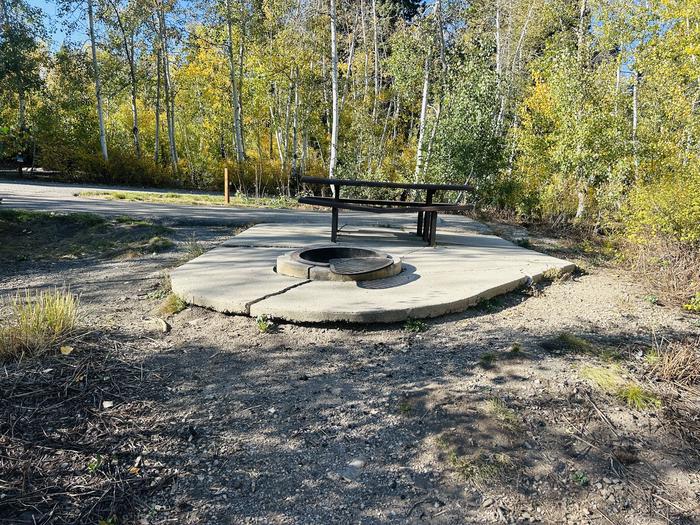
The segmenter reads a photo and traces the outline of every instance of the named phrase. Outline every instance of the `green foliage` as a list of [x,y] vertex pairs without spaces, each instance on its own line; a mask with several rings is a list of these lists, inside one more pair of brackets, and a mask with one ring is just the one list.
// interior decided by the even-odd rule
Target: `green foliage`
[[657,408],[661,406],[661,400],[653,393],[634,381],[629,381],[625,380],[619,367],[583,367],[580,372],[582,377],[588,380],[602,390],[616,397],[632,408],[639,410],[643,410],[655,407]]
[[403,329],[408,332],[416,333],[425,331],[428,329],[428,325],[424,321],[417,319],[411,319],[406,320],[404,324]]
[[683,305],[683,309],[687,311],[696,313],[700,313],[700,291],[691,298],[689,300],[686,304]]
[[644,297],[644,300],[650,304],[655,305],[659,304],[659,297],[654,294],[649,294]]
[[206,250],[203,245],[199,242],[193,233],[192,236],[185,242],[184,247],[186,255],[184,260],[190,260],[200,256],[206,252]]
[[542,343],[542,347],[549,351],[557,353],[569,353],[595,356],[606,361],[615,361],[621,358],[619,350],[605,346],[598,346],[583,338],[566,332],[558,334],[555,338],[547,340]]
[[616,395],[630,407],[639,410],[645,410],[651,408],[657,408],[661,407],[661,401],[656,395],[637,384],[633,383],[629,383],[620,388]]
[[589,485],[589,479],[586,473],[582,471],[577,471],[572,473],[571,478],[574,482],[578,484],[579,486],[584,487]]
[[268,333],[274,327],[274,323],[272,321],[271,317],[267,315],[261,314],[256,317],[256,327],[260,333]]
[[700,245],[700,170],[695,166],[680,172],[672,174],[657,181],[637,187],[632,191],[623,211],[626,236],[638,244],[644,244],[662,235],[686,244],[691,250],[693,244]]
[[79,299],[67,290],[39,291],[27,291],[19,293],[0,304],[0,313],[4,312],[0,319],[0,359],[21,358],[25,356],[37,356],[57,349],[74,330],[77,326]]

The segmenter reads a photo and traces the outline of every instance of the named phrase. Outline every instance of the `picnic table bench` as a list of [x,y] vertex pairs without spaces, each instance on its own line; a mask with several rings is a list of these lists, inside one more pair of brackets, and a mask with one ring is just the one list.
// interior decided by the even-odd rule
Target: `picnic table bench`
[[[337,239],[339,209],[343,209],[376,213],[417,213],[417,225],[416,234],[421,237],[429,246],[436,246],[436,228],[438,213],[449,211],[463,211],[469,209],[469,205],[432,202],[437,191],[473,191],[472,186],[449,184],[440,184],[404,183],[311,177],[301,177],[300,182],[310,184],[331,186],[335,189],[333,197],[304,196],[298,199],[299,203],[332,208],[331,241],[335,243]],[[346,198],[341,198],[341,190],[342,186],[368,187],[394,189],[403,189],[405,198],[409,195],[406,190],[425,191],[425,201],[389,200],[381,200]]]

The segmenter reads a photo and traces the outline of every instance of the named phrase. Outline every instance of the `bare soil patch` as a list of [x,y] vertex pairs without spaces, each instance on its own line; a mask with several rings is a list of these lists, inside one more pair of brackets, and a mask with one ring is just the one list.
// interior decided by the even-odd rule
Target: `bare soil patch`
[[[234,233],[231,228],[178,227],[172,230],[173,250],[126,259],[117,257],[19,262],[14,270],[0,269],[0,293],[65,284],[82,296],[84,335],[70,355],[4,365],[0,380],[3,403],[0,418],[0,516],[8,523],[254,523],[696,523],[700,517],[699,395],[696,380],[678,381],[662,378],[651,355],[660,336],[694,346],[700,333],[697,316],[650,303],[633,275],[591,265],[587,274],[507,295],[461,314],[408,326],[308,325],[276,324],[262,333],[255,320],[189,307],[167,318],[167,327],[153,320],[166,294],[162,274],[192,252],[192,233],[206,249]],[[582,369],[606,366],[658,397],[662,403],[639,410],[587,379]]]

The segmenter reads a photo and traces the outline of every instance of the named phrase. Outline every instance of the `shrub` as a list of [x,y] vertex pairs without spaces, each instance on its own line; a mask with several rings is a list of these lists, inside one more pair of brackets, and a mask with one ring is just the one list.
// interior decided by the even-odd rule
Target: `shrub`
[[700,170],[676,173],[654,183],[639,187],[633,190],[623,210],[624,223],[627,237],[639,244],[646,244],[661,236],[688,245],[697,245],[700,241]]
[[689,311],[700,310],[700,246],[695,246],[680,242],[668,236],[658,235],[654,238],[646,239],[643,243],[628,239],[621,245],[621,251],[625,264],[637,274],[646,285],[649,291],[648,297],[654,297],[664,303],[681,307]]
[[69,292],[64,290],[47,291],[18,293],[1,307],[10,311],[8,317],[0,325],[0,359],[20,358],[26,355],[31,356],[40,355],[57,348],[75,329],[77,322],[77,315],[79,299]]

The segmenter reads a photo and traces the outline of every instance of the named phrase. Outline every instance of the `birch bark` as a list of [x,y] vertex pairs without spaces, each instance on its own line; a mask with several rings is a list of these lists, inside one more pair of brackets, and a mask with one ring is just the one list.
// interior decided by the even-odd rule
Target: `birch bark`
[[95,87],[96,95],[100,142],[103,159],[108,162],[108,154],[103,113],[102,91],[96,52],[96,42],[94,26],[94,21],[93,4],[92,0],[87,0],[87,5],[89,28],[89,34],[91,45],[92,61]]

